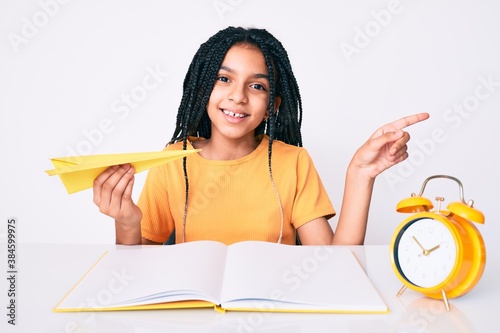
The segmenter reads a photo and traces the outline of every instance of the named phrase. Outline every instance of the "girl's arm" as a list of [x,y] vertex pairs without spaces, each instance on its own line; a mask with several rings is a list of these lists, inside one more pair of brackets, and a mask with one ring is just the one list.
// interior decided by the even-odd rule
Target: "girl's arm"
[[360,245],[364,243],[369,210],[373,188],[376,176],[388,168],[405,160],[408,156],[406,145],[410,138],[409,134],[401,129],[424,120],[430,117],[426,112],[402,118],[379,128],[368,140],[365,144],[358,149],[349,165],[346,175],[344,194],[335,235],[331,230],[327,220],[323,218],[316,219],[304,225],[298,229],[300,239],[305,244],[329,244]]

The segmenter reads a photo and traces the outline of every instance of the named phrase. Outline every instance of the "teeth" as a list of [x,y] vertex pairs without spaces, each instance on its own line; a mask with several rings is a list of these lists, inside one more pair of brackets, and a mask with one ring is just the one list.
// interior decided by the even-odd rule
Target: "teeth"
[[245,114],[239,113],[235,113],[231,111],[223,110],[222,110],[225,114],[230,116],[233,117],[240,118],[244,118],[245,116]]

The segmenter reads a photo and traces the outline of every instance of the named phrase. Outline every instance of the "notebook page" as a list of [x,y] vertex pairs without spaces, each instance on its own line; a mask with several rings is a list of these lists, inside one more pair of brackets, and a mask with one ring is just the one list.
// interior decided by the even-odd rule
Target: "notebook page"
[[228,255],[222,293],[222,307],[229,309],[243,309],[257,306],[269,311],[288,310],[320,310],[338,312],[387,312],[387,307],[352,253],[347,248],[331,246],[292,246],[261,242],[244,242],[231,245]]
[[[218,304],[220,293],[220,283],[224,267],[227,247],[223,244],[215,242],[204,241],[186,243],[173,246],[153,246],[149,248],[128,248],[109,251],[76,286],[58,306],[58,308],[95,308],[144,304],[189,299],[202,299]],[[204,291],[197,294],[195,290]]]

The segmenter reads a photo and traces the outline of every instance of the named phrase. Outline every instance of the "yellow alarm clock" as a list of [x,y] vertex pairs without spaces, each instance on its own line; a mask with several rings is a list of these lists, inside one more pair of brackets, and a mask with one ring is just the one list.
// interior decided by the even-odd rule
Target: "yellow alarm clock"
[[[464,202],[463,185],[457,178],[445,175],[434,175],[425,180],[418,195],[412,194],[410,198],[404,199],[398,203],[396,210],[402,213],[415,213],[400,224],[394,233],[390,243],[391,266],[399,279],[403,284],[403,288],[398,292],[398,297],[408,288],[421,293],[428,297],[443,300],[448,311],[449,305],[448,299],[459,297],[467,293],[475,286],[482,276],[486,260],[486,251],[483,239],[479,231],[472,222],[484,224],[484,215],[473,207],[473,201]],[[433,206],[432,202],[422,196],[427,182],[436,178],[444,178],[456,181],[459,185],[460,197],[460,202],[453,202],[448,205],[446,210],[441,210],[442,197],[436,197],[437,209],[432,212]]]

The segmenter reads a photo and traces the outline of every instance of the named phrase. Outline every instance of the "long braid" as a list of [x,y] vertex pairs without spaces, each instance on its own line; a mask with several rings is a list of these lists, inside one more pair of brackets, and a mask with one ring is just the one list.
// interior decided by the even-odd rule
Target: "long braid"
[[[283,226],[283,212],[280,197],[274,182],[272,171],[272,144],[275,139],[293,145],[302,146],[302,139],[300,130],[302,121],[302,103],[298,86],[286,51],[282,45],[277,39],[264,29],[248,29],[237,27],[229,27],[220,31],[200,46],[191,63],[183,83],[183,94],[177,116],[176,127],[171,139],[168,144],[183,141],[183,149],[187,150],[188,136],[202,137],[207,139],[211,137],[211,124],[206,109],[215,80],[225,55],[231,46],[238,44],[248,44],[259,48],[263,53],[268,71],[270,87],[269,117],[264,124],[256,129],[256,135],[263,133],[269,136],[268,155],[268,166],[271,183],[276,194],[281,214],[280,243]],[[182,237],[185,242],[185,228],[187,217],[189,185],[186,156],[183,160],[183,171],[186,185]],[[275,112],[275,99],[278,95],[282,101],[279,107]]]
[[[270,101],[269,106],[270,112],[268,134],[270,138],[268,148],[268,167],[271,183],[277,199],[281,218],[279,238],[277,243],[281,243],[284,220],[283,208],[278,190],[275,184],[272,169],[272,145],[273,141],[276,137],[287,143],[301,145],[300,126],[300,119],[295,121],[296,112],[292,112],[297,109],[297,107],[290,91],[288,86],[290,77],[286,73],[280,60],[283,59],[288,63],[288,56],[286,54],[273,54],[275,61],[271,59],[269,48],[265,43],[259,44],[263,53],[268,69],[270,85]],[[289,112],[283,112],[278,109],[274,113],[274,98],[276,95],[276,82],[274,73],[284,73],[282,80],[285,88],[282,92],[282,99],[285,103],[283,108]],[[284,49],[276,46],[272,50],[284,51]],[[294,137],[294,134],[298,134],[298,137]],[[295,131],[298,127],[299,131]]]
[[277,199],[280,213],[280,230],[278,240],[277,242],[280,243],[282,238],[284,222],[284,217],[283,208],[279,194],[279,193],[275,184],[273,175],[272,170],[272,144],[274,139],[274,135],[275,125],[276,124],[280,114],[278,110],[274,111],[275,109],[275,104],[274,102],[276,94],[276,83],[274,63],[273,62],[269,55],[269,52],[266,44],[261,44],[260,46],[262,51],[264,55],[264,58],[268,68],[268,72],[270,91],[269,90],[270,98],[269,109],[270,114],[269,121],[270,126],[269,127],[270,138],[268,146],[268,169],[271,183]]

